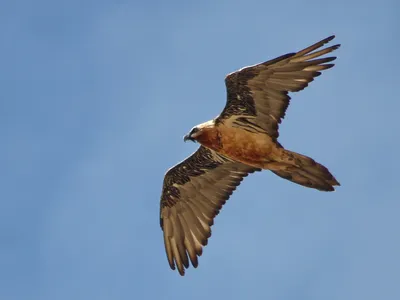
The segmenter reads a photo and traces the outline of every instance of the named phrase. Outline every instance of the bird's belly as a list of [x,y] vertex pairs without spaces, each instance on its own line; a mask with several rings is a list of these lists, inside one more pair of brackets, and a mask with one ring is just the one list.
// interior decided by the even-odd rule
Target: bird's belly
[[261,167],[266,161],[274,161],[275,156],[278,154],[278,148],[276,144],[267,134],[259,133],[253,133],[240,129],[232,128],[227,130],[221,134],[221,146],[220,153],[234,160],[257,167]]

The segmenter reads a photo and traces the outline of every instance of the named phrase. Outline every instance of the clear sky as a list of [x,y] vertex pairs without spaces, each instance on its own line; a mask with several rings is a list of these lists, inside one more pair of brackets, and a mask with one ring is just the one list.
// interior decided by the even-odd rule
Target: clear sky
[[[397,0],[367,1],[214,1],[16,1],[2,1],[0,8],[0,138],[0,300],[134,299],[284,299],[309,300],[400,299],[400,272],[399,119],[399,70],[400,4]],[[303,48],[332,34],[337,34],[334,42],[341,43],[335,67],[318,78],[305,90],[292,96],[292,102],[281,128],[281,143],[287,148],[310,156],[327,166],[342,184],[333,194],[307,189],[284,180],[267,171],[249,176],[232,196],[216,220],[211,238],[197,269],[190,268],[184,278],[169,269],[159,225],[159,200],[164,172],[194,151],[198,145],[183,142],[182,138],[192,126],[215,117],[225,105],[224,76],[239,68]]]

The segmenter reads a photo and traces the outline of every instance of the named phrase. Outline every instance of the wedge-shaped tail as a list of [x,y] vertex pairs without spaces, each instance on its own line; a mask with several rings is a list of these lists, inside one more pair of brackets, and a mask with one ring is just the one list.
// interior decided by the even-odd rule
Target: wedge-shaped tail
[[285,151],[288,155],[294,158],[295,165],[290,165],[281,170],[276,170],[272,172],[281,177],[288,180],[303,186],[316,189],[322,191],[334,191],[334,186],[340,186],[340,184],[330,172],[326,167],[318,163],[310,157],[286,150]]

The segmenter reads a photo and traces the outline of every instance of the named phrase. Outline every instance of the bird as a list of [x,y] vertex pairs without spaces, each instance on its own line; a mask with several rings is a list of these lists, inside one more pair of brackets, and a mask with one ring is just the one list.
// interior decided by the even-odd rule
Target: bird
[[334,187],[341,185],[326,167],[309,157],[286,149],[278,142],[279,132],[279,125],[284,117],[291,98],[288,93],[303,90],[324,70],[332,68],[335,56],[321,57],[339,48],[340,44],[322,47],[336,37],[332,35],[302,50],[285,54],[265,62],[245,67],[227,75],[225,81],[227,98],[225,106],[221,113],[213,119],[193,127],[184,137],[184,141],[192,141],[200,144],[199,148],[191,155],[167,171],[164,176],[160,202],[160,225],[162,230],[166,255],[171,270],[178,269],[179,274],[183,276],[190,265],[197,269],[199,259],[211,235],[211,228],[222,207],[245,177],[255,172],[269,170],[280,177],[300,185],[322,191],[334,191]]

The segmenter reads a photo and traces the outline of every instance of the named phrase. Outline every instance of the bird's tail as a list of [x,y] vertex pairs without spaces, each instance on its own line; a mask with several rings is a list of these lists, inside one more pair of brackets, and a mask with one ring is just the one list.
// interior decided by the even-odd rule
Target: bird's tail
[[334,186],[340,186],[340,184],[335,178],[329,171],[326,167],[316,162],[311,158],[297,153],[286,150],[284,150],[286,155],[293,163],[279,170],[272,170],[275,174],[283,178],[306,187],[317,189],[323,191],[334,191]]

